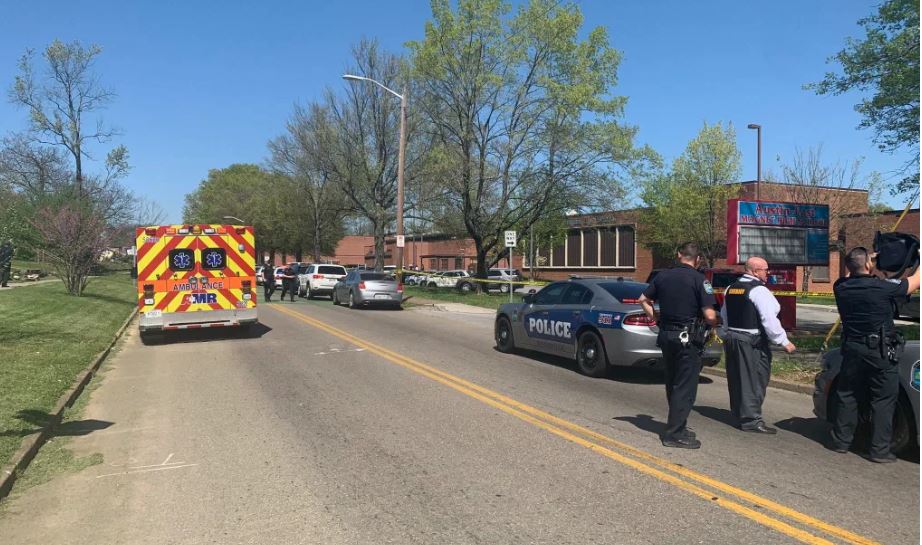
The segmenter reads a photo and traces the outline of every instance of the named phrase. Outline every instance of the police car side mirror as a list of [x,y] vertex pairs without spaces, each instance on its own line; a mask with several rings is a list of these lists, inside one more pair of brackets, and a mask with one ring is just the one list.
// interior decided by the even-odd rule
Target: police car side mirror
[[533,304],[535,297],[535,295],[530,293],[530,294],[525,295],[523,298],[523,302],[526,304]]

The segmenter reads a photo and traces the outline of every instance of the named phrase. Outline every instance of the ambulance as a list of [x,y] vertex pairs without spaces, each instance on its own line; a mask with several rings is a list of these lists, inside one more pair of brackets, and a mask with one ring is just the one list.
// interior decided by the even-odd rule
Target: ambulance
[[150,339],[151,334],[172,330],[234,326],[246,330],[257,322],[254,231],[252,226],[209,224],[143,226],[136,230],[136,263],[140,332],[143,340]]

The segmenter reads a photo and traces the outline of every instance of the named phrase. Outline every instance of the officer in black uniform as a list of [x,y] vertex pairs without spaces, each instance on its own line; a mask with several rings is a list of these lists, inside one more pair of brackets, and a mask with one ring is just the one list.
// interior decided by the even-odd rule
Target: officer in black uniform
[[899,390],[898,362],[902,351],[902,338],[893,325],[893,311],[895,300],[919,288],[920,283],[919,268],[911,277],[901,280],[884,280],[874,275],[873,257],[864,247],[856,247],[848,253],[845,264],[850,276],[838,280],[833,287],[842,324],[842,364],[837,385],[837,410],[830,448],[836,452],[846,453],[851,445],[858,419],[859,399],[866,399],[871,409],[872,433],[869,455],[871,461],[882,463],[895,462],[896,458],[890,451],[892,436],[892,421]]
[[266,258],[262,272],[263,276],[264,296],[264,300],[267,302],[271,301],[271,296],[275,291],[275,285],[274,268],[268,259]]
[[[697,270],[700,254],[697,244],[689,242],[680,246],[677,252],[679,265],[656,276],[638,300],[648,316],[657,321],[660,330],[657,343],[662,351],[665,364],[665,383],[669,411],[667,425],[661,439],[664,446],[670,447],[694,449],[701,447],[693,431],[687,429],[687,419],[694,404],[701,367],[701,355],[707,335],[706,325],[715,326],[717,322],[713,290],[702,273]],[[659,302],[659,317],[655,313],[652,302]]]

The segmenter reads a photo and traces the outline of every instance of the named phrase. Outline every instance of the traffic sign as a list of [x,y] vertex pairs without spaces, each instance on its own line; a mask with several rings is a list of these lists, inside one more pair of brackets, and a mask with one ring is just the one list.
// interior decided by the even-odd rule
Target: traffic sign
[[405,236],[403,235],[397,235],[396,238],[396,247],[401,248],[405,247]]
[[517,243],[516,239],[517,235],[516,231],[505,231],[505,247],[515,247]]

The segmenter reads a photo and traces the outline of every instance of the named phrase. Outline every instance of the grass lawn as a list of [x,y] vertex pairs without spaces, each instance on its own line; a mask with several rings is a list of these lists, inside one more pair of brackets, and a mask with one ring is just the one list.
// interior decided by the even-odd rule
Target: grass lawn
[[136,305],[135,283],[126,273],[91,279],[83,297],[67,296],[62,283],[55,282],[0,292],[0,466],[4,465],[21,444],[22,438],[38,430],[47,420],[48,414],[64,391],[70,387],[76,377],[111,340],[115,332]]
[[821,296],[799,297],[797,299],[797,303],[802,303],[822,305],[835,306],[836,304],[834,296],[831,295],[827,296]]
[[[417,300],[433,300],[466,304],[491,309],[496,309],[501,305],[510,302],[508,293],[502,294],[498,292],[477,294],[472,292],[467,294],[462,293],[456,289],[450,288],[428,288],[409,286],[404,285],[404,297],[414,297],[409,302],[410,306]],[[521,302],[522,295],[514,294],[513,302]]]

